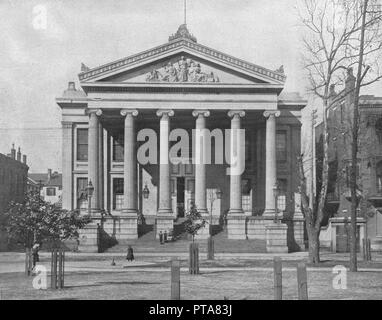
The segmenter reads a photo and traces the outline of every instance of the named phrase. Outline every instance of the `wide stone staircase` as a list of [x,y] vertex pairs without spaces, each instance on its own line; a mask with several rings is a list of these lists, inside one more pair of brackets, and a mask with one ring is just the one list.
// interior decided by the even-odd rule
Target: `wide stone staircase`
[[[185,219],[178,219],[174,224],[174,241],[168,242],[164,244],[160,244],[159,240],[155,238],[155,231],[153,225],[140,226],[139,231],[139,238],[134,240],[130,240],[124,243],[118,244],[108,249],[107,252],[126,252],[128,244],[133,247],[135,252],[146,253],[186,253],[192,240],[190,236],[184,231],[184,225]],[[230,240],[227,235],[227,231],[219,226],[214,226],[212,231],[214,242],[215,253],[266,253],[266,245],[265,240]],[[199,245],[200,252],[207,252],[207,240],[195,240]]]

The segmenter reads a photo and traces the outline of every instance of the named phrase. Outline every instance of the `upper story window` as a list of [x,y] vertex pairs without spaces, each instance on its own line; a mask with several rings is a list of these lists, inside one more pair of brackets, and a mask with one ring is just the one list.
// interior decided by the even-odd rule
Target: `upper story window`
[[124,158],[124,137],[123,133],[120,133],[113,136],[113,161],[120,162],[122,162]]
[[88,129],[83,128],[79,128],[78,130],[77,128],[77,160],[80,161],[87,161],[88,159]]
[[381,145],[382,141],[382,118],[378,119],[375,125],[376,134],[378,138],[378,140]]
[[46,195],[49,196],[55,196],[56,194],[56,188],[50,187],[46,189]]
[[[351,176],[351,167],[352,167],[351,163],[347,163],[345,169],[346,181],[346,187],[349,188],[350,188]],[[356,166],[356,178],[358,179],[360,175],[360,166],[359,162]]]
[[287,159],[287,136],[286,131],[277,131],[276,140],[276,157],[278,161],[286,161]]

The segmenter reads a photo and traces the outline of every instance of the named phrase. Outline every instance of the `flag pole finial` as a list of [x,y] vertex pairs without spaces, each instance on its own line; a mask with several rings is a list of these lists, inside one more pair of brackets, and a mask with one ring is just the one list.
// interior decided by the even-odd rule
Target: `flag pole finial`
[[186,26],[187,22],[187,0],[184,0],[184,23]]

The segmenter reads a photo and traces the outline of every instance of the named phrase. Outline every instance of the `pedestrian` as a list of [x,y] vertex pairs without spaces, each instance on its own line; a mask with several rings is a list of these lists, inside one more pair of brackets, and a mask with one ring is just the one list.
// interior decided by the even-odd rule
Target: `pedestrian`
[[128,245],[127,253],[127,257],[125,258],[129,261],[133,261],[134,260],[134,256],[133,249],[131,245]]
[[33,265],[33,268],[35,268],[37,262],[39,262],[39,255],[38,253],[40,248],[40,244],[39,243],[35,243],[32,248]]

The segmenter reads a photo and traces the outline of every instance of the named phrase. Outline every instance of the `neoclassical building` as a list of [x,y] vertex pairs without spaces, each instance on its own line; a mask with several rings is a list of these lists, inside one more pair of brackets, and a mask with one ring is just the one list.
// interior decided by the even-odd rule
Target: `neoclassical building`
[[[301,111],[307,103],[296,93],[282,93],[286,79],[282,66],[277,70],[270,70],[199,44],[187,29],[186,25],[181,25],[176,34],[172,35],[167,43],[137,54],[93,68],[83,65],[79,78],[82,91],[75,88],[74,82],[69,83],[68,89],[56,101],[62,110],[63,142],[63,187],[62,208],[89,211],[96,222],[102,217],[102,229],[119,242],[139,237],[137,223],[142,216],[147,224],[156,224],[156,232],[172,230],[174,221],[183,217],[193,203],[214,224],[218,224],[223,216],[227,217],[228,239],[264,238],[263,224],[274,219],[277,206],[286,219],[293,219],[295,212],[295,194],[298,189],[296,158],[300,153]],[[243,171],[235,174],[226,174],[234,154],[237,161],[244,164]],[[195,161],[195,150],[212,151],[211,163]],[[188,146],[175,155],[170,152],[179,141],[188,139]],[[86,189],[90,179],[94,188],[89,210]],[[238,145],[231,132],[244,132]],[[209,232],[207,228],[199,233],[201,238]],[[202,132],[201,139],[195,139],[195,132]],[[149,150],[148,145],[155,146],[156,152]]]

